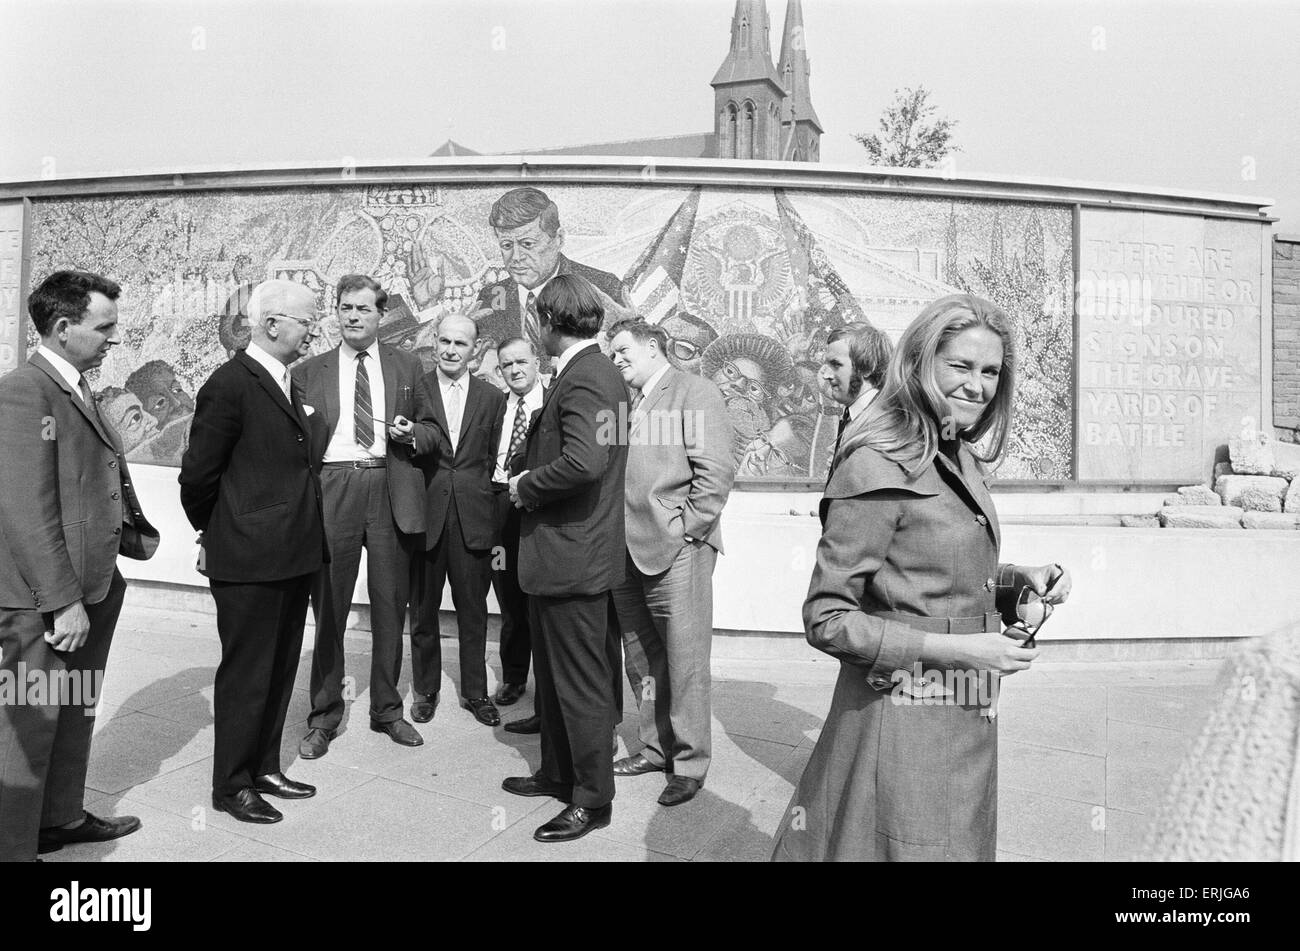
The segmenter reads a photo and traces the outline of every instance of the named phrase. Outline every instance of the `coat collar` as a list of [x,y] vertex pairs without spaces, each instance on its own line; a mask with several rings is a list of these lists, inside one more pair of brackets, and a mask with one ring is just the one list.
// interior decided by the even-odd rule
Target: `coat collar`
[[47,375],[68,395],[71,402],[106,444],[116,452],[121,452],[121,443],[115,430],[102,420],[97,408],[93,409],[85,404],[80,393],[74,390],[63,376],[41,352],[37,351],[32,354],[28,361],[33,366],[39,369]]
[[[261,364],[243,351],[238,351],[233,359],[246,369],[255,379],[276,405],[304,430],[302,419],[290,399],[286,397],[278,384]],[[293,384],[291,376],[291,392]]]
[[942,467],[955,477],[956,483],[964,492],[967,502],[982,515],[995,542],[1000,549],[1000,530],[995,507],[987,487],[987,477],[980,464],[964,441],[958,443],[958,460],[956,465],[942,452],[937,453],[935,459],[936,466]]

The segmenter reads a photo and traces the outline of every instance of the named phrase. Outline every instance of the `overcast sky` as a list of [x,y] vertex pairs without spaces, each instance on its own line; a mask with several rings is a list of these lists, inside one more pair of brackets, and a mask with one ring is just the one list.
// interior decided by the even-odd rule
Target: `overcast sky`
[[[356,0],[237,0],[218,2],[0,0],[0,179],[11,181],[145,169],[303,161],[401,159],[426,155],[449,136],[482,152],[707,131],[713,119],[710,80],[726,54],[733,0]],[[1147,185],[1276,199],[1281,231],[1300,231],[1300,2],[1071,2],[804,0],[813,100],[827,131],[821,143],[824,163],[860,164],[864,154],[850,135],[873,129],[895,87],[924,84],[943,113],[959,122],[957,172]],[[774,60],[785,11],[784,0],[769,0]]]

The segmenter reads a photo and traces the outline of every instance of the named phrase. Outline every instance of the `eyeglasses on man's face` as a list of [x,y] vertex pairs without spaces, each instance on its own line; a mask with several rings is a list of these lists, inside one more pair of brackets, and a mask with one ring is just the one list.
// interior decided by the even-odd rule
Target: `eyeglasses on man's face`
[[307,330],[309,334],[318,334],[320,331],[320,318],[302,318],[283,313],[270,313],[264,316],[273,317],[278,317],[293,321],[301,325]]

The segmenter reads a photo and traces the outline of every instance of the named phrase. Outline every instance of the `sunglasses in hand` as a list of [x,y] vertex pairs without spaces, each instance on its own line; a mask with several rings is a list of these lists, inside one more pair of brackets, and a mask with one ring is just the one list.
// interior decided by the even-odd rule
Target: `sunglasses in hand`
[[1020,589],[1016,604],[1016,614],[1023,628],[1030,634],[1020,645],[1026,648],[1034,648],[1036,644],[1036,634],[1051,616],[1054,610],[1054,604],[1046,601],[1031,588],[1027,586]]

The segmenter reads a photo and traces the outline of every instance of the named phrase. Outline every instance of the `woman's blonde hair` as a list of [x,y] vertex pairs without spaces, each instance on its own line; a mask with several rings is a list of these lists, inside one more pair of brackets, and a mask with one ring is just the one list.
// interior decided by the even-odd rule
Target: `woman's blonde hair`
[[[987,454],[974,453],[982,462],[997,462],[1005,450],[1011,425],[1015,380],[1015,359],[1010,320],[1001,308],[982,298],[962,293],[941,298],[928,305],[905,330],[889,363],[884,386],[867,411],[845,432],[836,465],[859,446],[869,446],[914,474],[929,466],[938,452],[941,436],[957,436],[973,444],[989,436]],[[974,427],[950,435],[942,432],[953,416],[947,400],[936,382],[936,354],[949,339],[972,327],[984,327],[998,335],[1004,347],[997,392]]]

